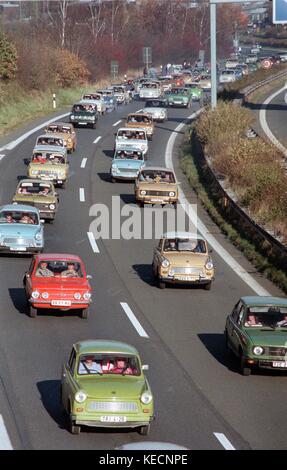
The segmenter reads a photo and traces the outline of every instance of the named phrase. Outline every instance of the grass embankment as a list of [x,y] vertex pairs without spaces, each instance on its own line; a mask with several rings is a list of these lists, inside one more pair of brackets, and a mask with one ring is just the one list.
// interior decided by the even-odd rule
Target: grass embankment
[[190,183],[209,214],[223,232],[244,254],[253,265],[287,293],[286,259],[280,259],[273,253],[269,244],[260,242],[254,233],[251,238],[248,227],[243,226],[234,213],[227,208],[223,196],[219,194],[218,189],[210,175],[202,153],[203,149],[212,159],[213,168],[219,177],[224,178],[226,184],[236,195],[238,204],[259,224],[265,228],[271,228],[278,235],[287,240],[287,203],[286,180],[280,164],[281,156],[276,149],[259,138],[249,139],[245,137],[245,132],[251,121],[252,117],[249,111],[233,104],[220,102],[217,111],[206,110],[192,127],[191,139],[186,138],[182,148],[181,166]]

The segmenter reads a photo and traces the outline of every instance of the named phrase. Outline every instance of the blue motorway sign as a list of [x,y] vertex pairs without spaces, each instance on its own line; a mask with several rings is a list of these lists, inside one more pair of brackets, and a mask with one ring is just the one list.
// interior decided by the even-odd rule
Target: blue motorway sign
[[287,25],[287,0],[273,0],[273,23],[276,24],[282,24],[286,23]]

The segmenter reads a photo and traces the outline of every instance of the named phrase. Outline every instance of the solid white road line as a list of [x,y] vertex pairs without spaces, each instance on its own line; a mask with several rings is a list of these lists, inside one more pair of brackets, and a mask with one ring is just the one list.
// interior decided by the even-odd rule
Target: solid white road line
[[1,151],[5,149],[11,150],[13,149],[28,137],[34,133],[38,131],[44,127],[50,124],[50,123],[67,116],[71,113],[66,113],[56,116],[55,117],[49,120],[34,128],[20,136],[19,138],[7,144],[0,148],[0,152]]
[[227,438],[223,433],[216,433],[214,432],[215,437],[216,437],[224,448],[226,450],[236,450],[229,440]]
[[99,136],[92,142],[95,144],[98,142],[99,142],[99,140],[103,137]]
[[113,124],[113,128],[114,127],[121,123],[121,120],[117,121],[117,122]]
[[266,114],[266,107],[274,98],[285,90],[287,93],[287,89],[285,86],[280,89],[268,97],[261,106],[261,108],[259,114],[259,118],[261,126],[263,130],[271,142],[283,153],[286,158],[287,156],[287,148],[284,147],[278,140],[271,131],[267,123]]
[[84,188],[80,188],[79,190],[79,194],[80,202],[85,202],[85,192]]
[[136,113],[139,113],[143,111],[143,109],[139,109],[141,110],[137,110]]
[[2,415],[0,415],[0,450],[13,450],[13,448],[8,434],[7,431]]
[[[263,295],[267,296],[271,294],[265,289],[223,248],[223,247],[215,238],[214,236],[210,234],[208,229],[198,216],[186,198],[181,188],[179,188],[179,199],[185,211],[190,219],[207,241],[225,262],[257,295]],[[186,124],[181,122],[171,134],[167,144],[165,155],[165,163],[166,167],[174,169],[173,164],[172,157],[174,144],[179,132]],[[196,118],[199,112],[191,114],[187,119],[192,119]]]
[[149,338],[149,337],[146,332],[141,325],[137,319],[127,303],[123,302],[120,303],[120,304],[126,314],[136,330],[141,337]]
[[98,253],[100,252],[98,247],[96,241],[92,232],[87,232],[87,235],[89,239],[92,249],[94,253]]
[[87,158],[83,158],[81,164],[81,168],[85,168],[87,160]]
[[0,162],[5,156],[5,154],[0,154]]

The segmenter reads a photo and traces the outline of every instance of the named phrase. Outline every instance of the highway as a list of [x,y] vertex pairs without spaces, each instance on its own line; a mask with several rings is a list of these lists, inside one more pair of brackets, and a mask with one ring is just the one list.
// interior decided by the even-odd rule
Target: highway
[[[100,253],[94,252],[87,235],[93,217],[89,216],[90,207],[97,202],[111,208],[112,196],[121,195],[121,204],[134,202],[132,183],[111,183],[109,175],[114,143],[114,133],[128,112],[139,110],[144,104],[136,101],[100,118],[97,130],[77,129],[78,150],[70,156],[70,176],[66,190],[60,190],[60,206],[54,225],[45,224],[46,252],[73,253],[80,255],[86,264],[88,273],[93,275],[94,300],[89,319],[84,320],[69,313],[62,315],[41,314],[35,319],[28,318],[22,280],[30,262],[30,257],[1,255],[0,274],[1,315],[0,320],[0,410],[14,449],[112,449],[123,443],[147,439],[132,430],[107,430],[83,429],[79,436],[71,435],[65,427],[64,415],[59,402],[61,365],[67,358],[74,341],[91,338],[116,339],[132,344],[138,349],[144,364],[149,364],[148,378],[154,395],[156,416],[148,440],[169,441],[194,449],[223,449],[223,445],[213,433],[222,433],[235,449],[286,449],[287,424],[283,411],[286,398],[286,377],[278,372],[260,372],[247,377],[240,375],[237,362],[226,357],[223,334],[226,317],[240,296],[254,294],[253,290],[228,266],[219,253],[212,252],[216,270],[215,281],[210,292],[194,288],[170,287],[160,291],[154,284],[150,265],[156,240],[133,240],[113,239],[96,241]],[[26,139],[13,150],[0,152],[6,155],[0,162],[0,196],[2,204],[10,203],[18,180],[26,175],[27,168],[23,159],[30,155],[39,131]],[[169,109],[169,120],[163,124],[156,124],[155,136],[150,146],[148,165],[165,165],[166,146],[173,130],[190,114],[191,110]],[[262,287],[274,295],[283,295],[271,283],[256,273],[254,269],[224,237],[199,205],[198,212],[210,232]],[[197,203],[197,198],[188,186],[178,167],[178,145],[183,134],[179,131],[173,153],[173,160],[182,188],[191,203]],[[121,303],[127,303],[148,336],[140,336],[123,309]]]

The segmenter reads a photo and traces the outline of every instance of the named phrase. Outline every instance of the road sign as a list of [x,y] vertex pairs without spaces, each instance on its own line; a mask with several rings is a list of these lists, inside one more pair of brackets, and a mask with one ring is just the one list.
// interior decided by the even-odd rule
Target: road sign
[[261,63],[262,68],[267,69],[271,68],[272,66],[272,62],[268,59],[264,59]]
[[287,24],[287,0],[273,0],[273,23],[276,24]]
[[200,50],[199,53],[199,61],[201,64],[202,65],[204,64],[205,54],[205,50]]
[[143,63],[148,66],[148,65],[152,63],[152,48],[150,47],[143,47]]
[[119,66],[117,61],[111,61],[111,79],[112,83],[114,83],[116,82],[118,78]]

